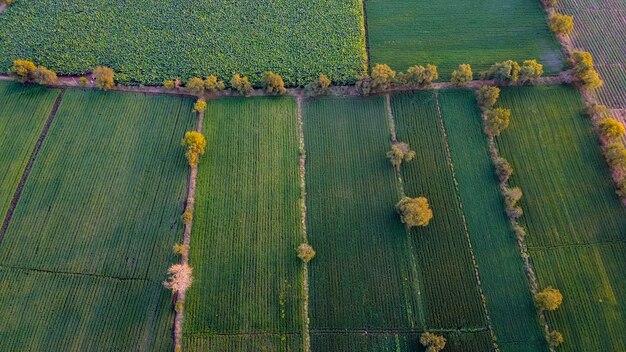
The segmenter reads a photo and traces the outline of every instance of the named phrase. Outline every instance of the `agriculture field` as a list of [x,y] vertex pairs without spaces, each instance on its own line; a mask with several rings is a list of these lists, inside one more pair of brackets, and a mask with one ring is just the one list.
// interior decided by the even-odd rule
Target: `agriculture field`
[[171,344],[170,293],[162,287],[161,282],[168,265],[175,260],[170,248],[180,237],[182,230],[180,215],[185,194],[187,169],[179,145],[185,130],[193,127],[192,101],[174,97],[68,90],[65,94],[28,178],[0,248],[0,283],[5,321],[0,331],[0,350],[94,350],[103,348],[122,350],[166,350]]
[[494,62],[512,59],[521,62],[526,59],[535,59],[544,64],[545,73],[558,73],[563,67],[563,58],[559,45],[548,27],[545,13],[537,0],[490,0],[478,2],[473,1],[381,0],[366,0],[368,42],[370,57],[370,64],[385,63],[397,70],[405,70],[412,65],[438,64],[441,78],[449,79],[451,72],[461,63],[471,63],[475,73],[485,69]]
[[129,1],[61,0],[51,6],[47,0],[17,1],[0,16],[0,67],[5,70],[15,58],[30,59],[61,74],[83,74],[98,65],[109,66],[115,70],[117,79],[123,83],[162,84],[164,80],[178,77],[184,81],[193,76],[206,76],[212,73],[228,81],[234,71],[249,76],[258,84],[261,73],[268,70],[280,73],[288,85],[308,83],[323,73],[336,83],[353,82],[364,70],[366,59],[362,4],[360,0],[287,1],[217,0],[167,1],[143,0]]
[[626,2],[619,0],[602,1],[598,0],[564,0],[559,2],[559,12],[574,16],[574,30],[571,37],[575,47],[591,52],[594,58],[594,63],[604,82],[604,86],[598,89],[598,97],[603,103],[612,108],[626,109],[626,40],[626,27],[623,22],[626,15]]
[[0,131],[0,156],[3,171],[0,175],[0,219],[4,220],[6,214],[21,177],[27,164],[37,140],[52,109],[55,101],[60,92],[59,90],[49,90],[42,87],[27,88],[14,83],[0,82]]
[[498,345],[502,351],[511,351],[546,350],[543,333],[536,319],[536,314],[517,244],[503,209],[503,205],[499,191],[499,185],[492,166],[486,139],[484,135],[480,113],[476,105],[474,92],[467,90],[441,91],[438,97],[450,147],[461,199],[481,278],[481,285],[485,294],[491,319],[498,341]]
[[[439,262],[430,249],[415,248],[412,239],[421,244],[419,236],[427,237],[425,233],[407,234],[395,213],[394,205],[399,199],[400,193],[393,169],[384,156],[390,146],[390,134],[384,98],[377,97],[364,99],[321,98],[307,101],[304,108],[304,128],[307,153],[307,192],[309,239],[318,254],[311,266],[310,311],[312,343],[312,350],[374,351],[392,348],[403,351],[414,349],[417,341],[417,334],[425,329],[445,329],[468,328],[476,333],[448,334],[450,350],[489,350],[490,337],[484,326],[484,318],[473,277],[469,277],[470,287],[462,287],[464,271],[458,272],[457,262]],[[434,295],[435,289],[452,289],[461,291]],[[446,306],[453,298],[470,300],[461,304]],[[448,275],[443,278],[436,275],[447,270]],[[435,209],[435,217],[444,216]],[[431,254],[430,259],[423,252]],[[461,258],[466,258],[461,250]]]
[[302,349],[302,265],[296,254],[296,249],[303,239],[300,226],[297,114],[294,98],[231,98],[210,102],[204,117],[204,132],[208,141],[206,154],[199,167],[194,225],[191,243],[190,264],[194,269],[194,283],[187,295],[184,333],[186,350],[203,351],[298,351]]
[[556,312],[547,314],[550,326],[563,332],[568,350],[580,351],[599,350],[623,351],[626,338],[626,304],[623,297],[625,283],[623,273],[625,252],[624,237],[626,230],[626,212],[619,202],[606,165],[601,154],[590,123],[583,114],[581,100],[574,88],[566,86],[503,88],[499,105],[513,109],[510,126],[497,141],[502,154],[511,162],[515,173],[513,182],[525,191],[521,203],[526,213],[521,220],[528,229],[527,243],[541,286],[553,285],[561,290],[565,297],[562,307]]

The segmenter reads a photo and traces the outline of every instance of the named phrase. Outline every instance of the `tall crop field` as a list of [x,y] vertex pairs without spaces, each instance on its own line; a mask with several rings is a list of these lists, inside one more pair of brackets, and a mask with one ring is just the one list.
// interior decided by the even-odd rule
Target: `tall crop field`
[[499,186],[491,161],[481,119],[480,112],[475,103],[475,94],[468,90],[442,91],[438,96],[438,100],[446,129],[460,195],[467,224],[480,274],[482,286],[499,347],[504,351],[546,350],[543,333],[537,319],[519,250],[508,220],[503,210],[503,202],[500,195]]
[[171,97],[74,90],[67,90],[33,166],[0,248],[0,284],[3,326],[0,330],[0,350],[133,350],[144,351],[171,349],[171,294],[161,285],[167,266],[175,260],[171,250],[172,244],[179,240],[182,229],[180,215],[185,194],[187,169],[179,144],[185,130],[193,128],[192,101]]
[[2,173],[0,173],[0,219],[3,220],[37,140],[58,96],[60,90],[51,90],[40,87],[27,88],[14,83],[0,82],[0,159],[2,163]]
[[0,70],[5,71],[16,58],[30,59],[62,74],[84,74],[99,65],[111,66],[116,72],[118,81],[125,83],[162,84],[164,80],[178,78],[184,81],[194,76],[216,75],[223,79],[230,79],[233,72],[250,75],[253,82],[260,83],[260,75],[265,71],[279,72],[290,86],[309,83],[323,73],[335,82],[352,82],[364,71],[366,60],[362,4],[360,0],[322,0],[318,1],[294,0],[259,1],[255,0],[206,0],[162,1],[148,0],[118,1],[114,0],[86,1],[63,0],[55,2],[53,6],[46,0],[17,1],[0,16]]
[[290,351],[301,350],[302,314],[302,265],[296,254],[296,248],[303,241],[300,225],[297,119],[296,104],[292,98],[233,98],[210,102],[204,117],[204,132],[207,138],[207,151],[199,166],[195,214],[191,242],[190,263],[194,270],[195,281],[187,295],[184,333],[186,349],[200,351],[236,351],[243,350],[266,351]]
[[556,73],[563,68],[563,58],[558,44],[548,27],[544,11],[537,0],[505,0],[467,1],[446,0],[436,1],[420,0],[416,1],[402,0],[367,0],[366,4],[368,41],[371,64],[384,63],[397,70],[405,70],[412,65],[438,64],[442,79],[449,79],[451,72],[460,64],[466,63],[471,64],[475,72],[485,69],[494,62],[512,59],[520,62],[526,59],[536,59],[545,65],[544,68],[547,73]]
[[623,243],[626,230],[626,212],[615,194],[608,168],[602,157],[590,123],[583,114],[580,97],[574,88],[565,86],[529,87],[503,89],[499,105],[513,109],[510,126],[497,141],[503,156],[510,160],[516,175],[513,180],[525,192],[521,203],[526,213],[521,220],[528,229],[527,241],[533,263],[542,287],[551,285],[560,289],[565,298],[559,311],[546,313],[551,327],[563,332],[568,350],[577,351],[604,350],[623,350],[626,339],[626,305],[621,293],[625,291],[624,269],[626,253]]

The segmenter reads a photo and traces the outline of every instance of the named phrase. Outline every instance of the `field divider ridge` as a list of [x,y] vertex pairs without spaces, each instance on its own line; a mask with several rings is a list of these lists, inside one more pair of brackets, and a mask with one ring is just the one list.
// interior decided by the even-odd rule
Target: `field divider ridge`
[[[300,224],[303,243],[309,244],[308,240],[306,216],[307,212],[306,199],[306,152],[304,138],[303,115],[303,94],[296,95],[297,113],[298,143],[299,147],[299,175],[300,197],[299,203],[300,211]],[[309,285],[308,262],[302,260],[302,286],[303,304],[302,308],[303,316],[303,328],[302,332],[303,348],[303,352],[310,352],[311,348],[310,333],[309,300]]]
[[[405,232],[408,245],[408,250],[410,257],[411,267],[415,281],[414,283],[416,287],[417,291],[418,319],[422,330],[426,330],[426,318],[424,312],[425,312],[421,289],[421,282],[418,268],[418,262],[415,256],[416,249],[411,238],[410,230],[405,227]],[[386,106],[387,118],[390,130],[391,145],[393,146],[397,141],[396,126],[395,121],[391,107],[391,101],[390,94],[386,94],[385,104]],[[394,168],[397,182],[397,188],[400,198],[401,199],[406,196],[403,178],[399,168]]]
[[38,273],[74,276],[113,280],[122,282],[127,281],[133,281],[151,283],[155,283],[160,282],[153,280],[144,278],[128,277],[121,277],[98,274],[90,273],[86,273],[63,271],[58,271],[24,267],[17,266],[5,265],[0,264],[0,269],[8,269],[22,271],[34,272]]
[[448,137],[443,118],[438,97],[438,92],[433,92],[436,104],[439,121],[446,154],[446,158],[453,182],[454,186],[454,193],[459,205],[463,227],[468,245],[472,262],[472,265],[477,283],[477,287],[479,292],[487,324],[487,329],[491,336],[493,344],[494,350],[498,352],[499,348],[497,342],[497,338],[494,331],[487,305],[487,300],[482,287],[478,266],[471,239],[460,193],[460,187],[456,175],[451,155],[450,146],[448,142]]
[[33,149],[13,197],[0,229],[0,244],[1,244],[9,225],[24,188],[33,165],[50,128],[53,122],[66,89],[62,89],[59,94],[53,106],[35,145]]

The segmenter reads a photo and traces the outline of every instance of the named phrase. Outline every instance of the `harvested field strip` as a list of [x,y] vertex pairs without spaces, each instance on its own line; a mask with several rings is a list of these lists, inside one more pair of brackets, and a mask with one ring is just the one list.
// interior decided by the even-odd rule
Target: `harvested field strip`
[[562,68],[564,59],[557,42],[548,27],[544,13],[538,0],[489,0],[480,2],[443,0],[434,2],[425,0],[366,0],[368,39],[371,66],[380,63],[388,64],[396,70],[404,70],[413,65],[435,64],[439,66],[440,77],[446,80],[450,78],[450,73],[460,64],[469,62],[477,73],[497,61],[535,59],[543,63],[546,73],[558,73]]
[[194,121],[191,111],[193,101],[174,97],[75,90],[70,90],[65,93],[55,119],[42,146],[0,248],[0,264],[53,271],[72,272],[129,278],[161,279],[169,263],[175,259],[171,251],[172,244],[179,240],[181,229],[180,215],[184,198],[186,167],[179,144],[185,130],[192,128]]
[[594,243],[619,240],[625,240],[626,224],[626,212],[619,201],[605,161],[601,153],[591,124],[584,115],[580,97],[573,87],[561,86],[539,86],[502,89],[499,105],[513,110],[509,129],[496,140],[502,155],[510,161],[516,175],[512,179],[513,185],[519,185],[525,194],[521,202],[526,214],[519,220],[528,230],[529,235],[526,240],[529,247],[548,247],[566,244]]
[[[303,347],[299,335],[302,331],[302,265],[295,251],[302,238],[300,223],[297,118],[296,104],[292,98],[230,98],[210,102],[204,116],[203,130],[207,140],[207,151],[199,166],[193,235],[191,239],[190,264],[194,269],[194,284],[187,293],[184,329],[184,344],[187,349],[200,350],[274,350],[285,351]],[[276,336],[258,338],[253,336],[257,333]],[[221,334],[234,334],[242,336],[225,337]]]
[[0,268],[0,314],[3,318],[3,326],[0,330],[0,351],[68,351],[72,350],[89,351],[108,350],[131,351],[166,351],[171,349],[171,315],[166,308],[169,304],[171,294],[161,286],[161,282],[120,281],[113,279],[51,273],[44,273],[25,270]]
[[[393,208],[399,196],[394,170],[384,156],[389,148],[389,130],[383,97],[370,98],[322,98],[306,101],[304,107],[304,129],[307,154],[307,198],[309,241],[317,252],[317,257],[310,265],[310,307],[311,329],[376,329],[399,328],[420,329],[421,299],[418,279],[414,275],[406,233]],[[312,351],[328,350],[328,346],[312,343]]]
[[624,287],[626,280],[626,243],[611,243],[593,245],[568,247],[553,249],[531,250],[531,257],[540,282],[558,287],[564,294],[563,305],[555,312],[546,314],[552,327],[562,331],[566,341],[564,347],[569,351],[626,351],[626,291]]
[[415,93],[394,95],[391,100],[393,113],[395,120],[398,140],[409,143],[411,147],[417,154],[415,158],[402,166],[405,194],[410,197],[423,196],[428,198],[435,216],[428,227],[412,230],[411,236],[418,261],[418,267],[424,283],[423,290],[426,312],[426,327],[430,329],[458,327],[471,328],[486,326],[485,314],[471,257],[466,230],[463,223],[463,217],[445,150],[445,142],[433,92],[417,92]]
[[0,135],[0,156],[3,171],[0,175],[0,221],[4,220],[20,181],[39,136],[58,96],[60,91],[56,89],[46,89],[42,87],[25,87],[16,83],[0,82]]
[[488,150],[486,138],[483,133],[480,112],[476,106],[474,92],[467,90],[455,90],[439,92],[439,100],[446,128],[464,211],[480,274],[482,288],[487,300],[487,305],[499,347],[503,351],[547,350],[543,333],[536,319],[536,314],[520,254],[508,220],[504,212],[498,184]]

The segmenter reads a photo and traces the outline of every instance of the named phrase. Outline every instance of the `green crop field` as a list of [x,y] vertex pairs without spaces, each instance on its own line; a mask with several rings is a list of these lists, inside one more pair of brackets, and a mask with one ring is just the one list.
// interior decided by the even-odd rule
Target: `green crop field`
[[[304,112],[305,142],[307,150],[307,191],[309,238],[318,254],[311,266],[311,329],[313,350],[372,351],[394,348],[404,351],[414,349],[417,341],[416,333],[428,329],[445,329],[468,328],[476,333],[448,334],[450,350],[488,350],[490,337],[484,326],[484,318],[470,262],[461,262],[467,258],[467,241],[461,236],[460,249],[456,254],[462,259],[442,262],[436,251],[449,243],[438,245],[430,235],[439,238],[444,234],[431,232],[406,233],[393,207],[401,195],[393,169],[384,156],[390,145],[390,135],[384,98],[364,99],[325,98],[306,101]],[[444,219],[445,215],[435,209],[436,218]],[[467,300],[462,303],[453,300]]]
[[499,346],[502,351],[511,351],[546,350],[543,333],[536,319],[536,314],[518,248],[507,218],[504,212],[497,179],[491,161],[479,111],[475,103],[475,94],[470,90],[441,91],[438,98],[449,142],[461,199],[481,278],[481,284],[485,294],[490,315]]
[[152,0],[120,1],[82,1],[64,0],[55,2],[53,7],[45,0],[17,1],[0,16],[0,68],[5,71],[16,58],[30,59],[61,74],[83,74],[98,65],[109,66],[117,72],[117,79],[124,83],[162,84],[164,80],[179,77],[184,81],[193,76],[214,74],[223,79],[230,78],[234,71],[248,75],[258,84],[261,73],[270,70],[281,74],[288,85],[306,84],[324,73],[335,82],[352,82],[364,71],[366,63],[363,12],[360,0],[278,1],[228,0],[156,1]]
[[25,88],[14,83],[0,82],[0,131],[0,158],[3,166],[0,175],[0,220],[4,218],[36,142],[59,94],[59,90],[49,90],[41,87],[31,88]]
[[461,63],[470,63],[476,72],[485,69],[494,62],[512,59],[521,62],[526,59],[535,59],[544,64],[545,73],[557,73],[562,69],[564,60],[558,44],[548,27],[545,13],[537,0],[509,0],[465,1],[444,0],[440,1],[378,0],[366,0],[368,42],[370,57],[370,65],[385,63],[397,70],[404,70],[413,65],[435,64],[439,66],[440,76],[444,79],[448,79],[451,72]]
[[180,239],[182,229],[180,216],[185,193],[187,168],[179,144],[185,130],[193,128],[192,101],[175,97],[70,90],[65,92],[55,118],[33,166],[0,248],[2,316],[7,317],[0,332],[0,350],[92,350],[104,347],[110,350],[166,350],[171,343],[170,293],[160,285],[168,265],[175,260],[170,247]]
[[502,154],[512,163],[515,174],[512,182],[522,188],[524,195],[521,203],[525,211],[521,221],[528,229],[526,240],[529,245],[531,257],[541,285],[545,287],[551,285],[560,289],[565,297],[562,307],[555,312],[547,314],[550,326],[563,332],[568,350],[581,351],[600,350],[623,351],[626,338],[626,307],[623,295],[625,284],[623,270],[626,253],[623,242],[626,231],[626,212],[616,196],[607,166],[601,154],[590,123],[583,114],[581,100],[574,88],[566,86],[503,88],[499,105],[512,109],[511,125],[497,141]]
[[296,254],[296,248],[303,240],[300,225],[297,119],[296,103],[292,98],[232,98],[209,102],[204,118],[203,131],[207,139],[207,151],[199,166],[195,216],[191,241],[190,264],[194,269],[194,284],[186,296],[185,344],[189,350],[250,351],[296,351],[302,349],[302,265]]
[[626,2],[619,0],[602,1],[598,0],[564,0],[559,2],[559,11],[574,17],[574,30],[571,36],[574,46],[593,53],[594,63],[604,82],[604,86],[598,90],[598,96],[603,103],[613,108],[626,109],[626,40],[626,28],[624,21],[626,10]]

